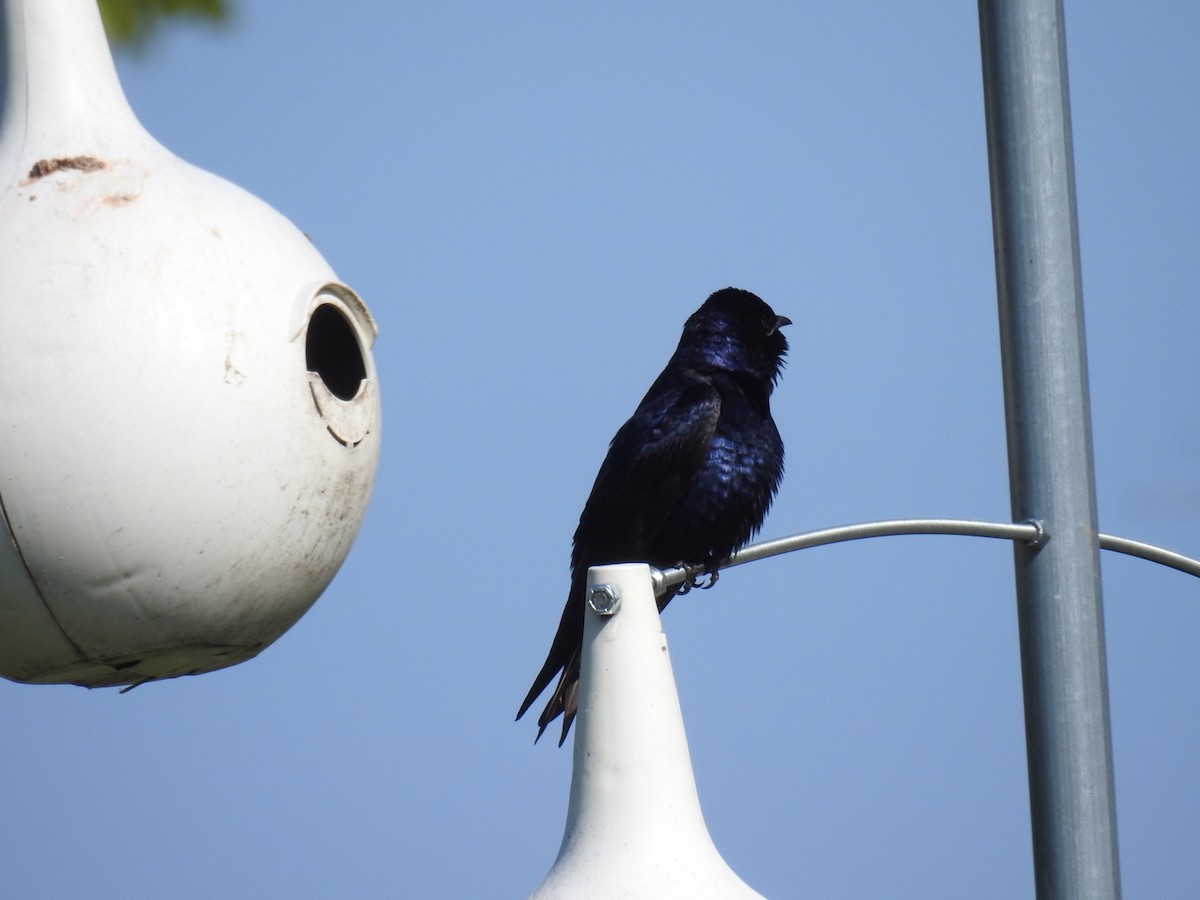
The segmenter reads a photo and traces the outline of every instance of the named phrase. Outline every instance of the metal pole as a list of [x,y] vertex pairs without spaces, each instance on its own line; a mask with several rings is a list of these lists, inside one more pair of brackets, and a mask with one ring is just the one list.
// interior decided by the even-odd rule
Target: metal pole
[[1039,900],[1118,898],[1120,892],[1094,482],[1063,16],[1059,0],[979,0],[979,8],[1013,519],[1041,521],[1049,538],[1042,547],[1014,544],[1024,694],[1035,873]]

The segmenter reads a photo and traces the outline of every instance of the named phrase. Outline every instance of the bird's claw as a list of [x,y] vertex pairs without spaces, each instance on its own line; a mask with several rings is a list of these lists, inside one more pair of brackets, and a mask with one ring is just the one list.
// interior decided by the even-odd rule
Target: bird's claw
[[679,564],[685,573],[685,578],[677,590],[677,595],[685,595],[694,588],[705,590],[711,589],[716,583],[719,577],[719,572],[715,569],[711,569],[706,565],[689,565]]

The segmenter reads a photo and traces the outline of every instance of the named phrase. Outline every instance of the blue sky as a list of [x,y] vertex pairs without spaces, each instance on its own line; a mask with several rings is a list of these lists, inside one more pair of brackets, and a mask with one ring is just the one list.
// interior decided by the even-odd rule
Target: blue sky
[[[973,4],[700,3],[690,4],[283,3],[241,2],[228,29],[171,28],[143,55],[117,59],[129,100],[147,128],[177,154],[258,194],[302,228],[376,316],[385,441],[372,507],[350,558],[316,607],[257,660],[215,674],[142,687],[130,693],[0,683],[6,730],[0,745],[0,874],[11,897],[525,897],[553,863],[564,822],[572,756],[511,719],[546,651],[565,597],[570,536],[608,442],[672,351],[683,319],[713,290],[731,284],[755,291],[791,320],[792,355],[773,405],[788,451],[786,480],[762,534],[769,537],[850,522],[919,515],[1008,520],[1008,494],[977,22]],[[906,536],[819,548],[729,571],[717,588],[674,602],[664,616],[702,803],[717,847],[745,881],[769,897],[1011,898],[1033,895],[1016,617],[1009,546],[985,539]],[[1101,529],[1200,555],[1200,380],[1195,363],[1200,235],[1198,6],[1154,1],[1138,5],[1066,4]],[[1180,897],[1200,883],[1200,653],[1200,584],[1142,561],[1106,555],[1103,562],[1122,874],[1126,898]]]

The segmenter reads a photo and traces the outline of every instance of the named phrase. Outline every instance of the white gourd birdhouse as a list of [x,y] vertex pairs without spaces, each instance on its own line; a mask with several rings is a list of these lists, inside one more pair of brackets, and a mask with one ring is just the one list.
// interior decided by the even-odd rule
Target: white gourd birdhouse
[[3,112],[0,121],[0,617],[0,675],[23,682],[119,685],[210,671],[251,658],[283,633],[312,605],[342,564],[364,517],[379,455],[380,415],[371,315],[300,231],[267,205],[237,187],[176,158],[141,127],[122,94],[94,0],[5,0],[3,27]]

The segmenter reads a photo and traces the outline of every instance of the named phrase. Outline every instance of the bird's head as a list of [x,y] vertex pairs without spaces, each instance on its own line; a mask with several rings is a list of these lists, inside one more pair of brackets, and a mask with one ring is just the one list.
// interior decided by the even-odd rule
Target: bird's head
[[729,287],[713,293],[685,324],[678,352],[684,351],[697,357],[695,361],[714,367],[751,375],[773,383],[778,379],[789,344],[780,329],[792,323],[790,319],[776,314],[761,298],[746,290]]

